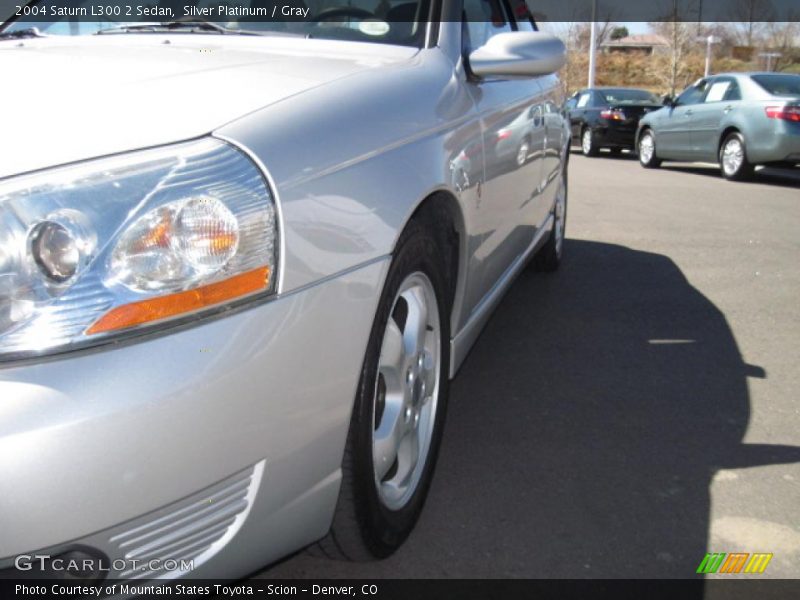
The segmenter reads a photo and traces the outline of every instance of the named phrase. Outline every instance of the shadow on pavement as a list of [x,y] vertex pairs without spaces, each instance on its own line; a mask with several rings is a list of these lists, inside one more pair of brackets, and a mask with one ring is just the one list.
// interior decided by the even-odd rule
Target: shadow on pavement
[[437,504],[450,506],[447,516],[480,532],[472,544],[505,553],[513,574],[544,577],[692,577],[705,553],[709,526],[709,484],[716,470],[800,461],[800,447],[742,445],[750,414],[746,376],[766,376],[761,369],[744,364],[724,315],[688,282],[676,265],[667,257],[608,244],[569,240],[563,271],[553,276],[525,273],[510,292],[454,384],[449,419],[436,489]]
[[[356,577],[395,577],[692,578],[705,553],[709,527],[709,485],[716,470],[800,461],[799,447],[742,444],[750,413],[746,376],[768,376],[761,369],[744,364],[724,315],[688,282],[676,265],[664,256],[602,243],[568,240],[563,270],[551,276],[526,271],[510,290],[453,383],[446,431],[436,476],[421,521],[405,546],[392,558],[376,563],[350,565],[301,557],[287,561],[265,576]],[[703,582],[698,579],[694,597],[701,597]]]
[[[598,155],[590,158],[590,160],[606,159],[627,161],[638,160],[638,155],[632,151],[627,151],[613,152],[603,148]],[[581,148],[571,148],[571,153],[574,154],[582,155]]]
[[[756,171],[754,175],[750,180],[743,182],[734,182],[737,184],[766,184],[784,187],[796,188],[800,187],[800,169],[792,168],[765,167]],[[716,165],[691,165],[670,163],[662,166],[663,170],[702,175],[719,179],[723,179],[719,169]]]

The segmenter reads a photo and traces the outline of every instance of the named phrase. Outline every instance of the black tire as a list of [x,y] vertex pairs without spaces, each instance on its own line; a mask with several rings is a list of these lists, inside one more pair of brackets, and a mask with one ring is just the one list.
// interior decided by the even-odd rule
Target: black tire
[[[547,241],[540,249],[535,256],[533,262],[534,267],[536,271],[553,272],[559,268],[563,258],[563,251],[564,243],[558,244],[556,233],[556,219],[554,219],[553,227],[548,237]],[[565,235],[568,203],[568,162],[565,162],[563,168],[564,201],[563,214],[563,235]]]
[[[651,129],[645,129],[642,133],[639,139],[639,143],[637,145],[637,150],[640,164],[645,168],[657,168],[661,166],[662,160],[657,157],[657,146],[655,134],[653,133]],[[642,141],[648,136],[652,140],[653,148],[652,154],[647,158],[641,151]]]
[[[738,132],[733,132],[728,135],[720,146],[719,155],[720,170],[723,177],[732,181],[745,181],[753,177],[755,166],[747,160],[747,153],[745,140],[742,134]],[[737,170],[729,170],[724,164],[723,159],[726,148],[729,144],[733,144],[734,142],[740,144],[742,155],[741,162]]]
[[[581,150],[584,156],[591,157],[597,157],[600,149],[595,142],[594,135],[590,127],[587,126],[582,130],[580,143],[581,145]],[[588,148],[586,143],[584,142],[588,141]]]
[[[399,240],[381,297],[370,336],[357,391],[342,466],[342,483],[332,526],[327,536],[310,549],[313,554],[341,560],[364,561],[387,557],[396,551],[410,534],[418,519],[429,489],[435,466],[446,414],[449,378],[449,298],[444,259],[448,252],[431,232],[432,225],[412,219]],[[428,277],[435,293],[439,313],[441,361],[438,398],[433,423],[433,431],[426,461],[416,488],[403,506],[397,510],[390,510],[381,499],[374,480],[372,438],[375,419],[375,393],[381,345],[395,298],[401,284],[409,275],[420,271]]]

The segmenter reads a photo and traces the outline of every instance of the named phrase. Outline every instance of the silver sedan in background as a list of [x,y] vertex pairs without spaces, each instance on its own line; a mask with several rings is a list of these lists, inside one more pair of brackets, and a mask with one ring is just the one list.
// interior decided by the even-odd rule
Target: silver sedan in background
[[[418,519],[432,476],[447,406],[448,386],[502,295],[531,257],[543,270],[555,270],[562,259],[567,201],[568,126],[555,108],[564,102],[556,72],[565,62],[564,45],[538,30],[523,1],[446,0],[442,3],[382,3],[380,13],[330,2],[307,23],[176,22],[110,25],[97,35],[46,36],[18,21],[0,34],[0,73],[22,96],[1,95],[0,106],[7,119],[0,146],[0,569],[29,569],[39,555],[122,566],[83,575],[114,578],[239,577],[315,541],[331,556],[355,559],[387,556],[401,545]],[[499,131],[524,113],[528,148],[512,161],[493,152]],[[544,111],[527,120],[532,105]]]
[[743,180],[751,176],[757,165],[778,164],[782,166],[791,166],[800,163],[800,75],[777,73],[739,73],[717,75],[699,80],[666,106],[645,116],[640,121],[636,139],[640,162],[646,168],[658,167],[663,160],[716,162],[720,164],[722,176],[732,180]]

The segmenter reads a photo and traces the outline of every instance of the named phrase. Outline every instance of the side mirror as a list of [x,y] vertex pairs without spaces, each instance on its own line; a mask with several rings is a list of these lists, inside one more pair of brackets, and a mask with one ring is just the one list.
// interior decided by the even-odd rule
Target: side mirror
[[663,97],[662,102],[664,106],[669,106],[671,107],[675,105],[675,99],[671,96],[667,94]]
[[470,70],[476,75],[482,77],[490,76],[529,77],[553,74],[566,63],[566,49],[562,41],[556,37],[542,32],[506,32],[491,37],[486,44],[470,53],[468,58]]

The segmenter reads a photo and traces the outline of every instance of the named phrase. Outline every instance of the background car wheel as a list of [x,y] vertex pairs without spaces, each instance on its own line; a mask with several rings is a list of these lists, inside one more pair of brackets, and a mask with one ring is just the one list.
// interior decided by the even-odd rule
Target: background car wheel
[[415,525],[429,489],[443,429],[448,394],[449,352],[449,317],[443,259],[445,253],[423,224],[413,220],[401,237],[387,278],[371,333],[355,401],[342,467],[342,486],[332,526],[328,536],[316,545],[317,554],[348,560],[369,560],[389,556],[403,543]]
[[741,181],[751,178],[754,172],[755,166],[747,160],[746,151],[746,147],[744,138],[739,132],[733,132],[726,137],[720,149],[719,160],[722,175],[727,179],[737,181]]
[[582,152],[585,156],[592,157],[597,156],[599,152],[599,149],[594,142],[592,130],[588,127],[583,130],[581,138],[581,146]]
[[658,168],[661,164],[661,160],[657,157],[655,136],[651,130],[647,129],[642,134],[639,141],[638,152],[639,160],[641,165],[646,168]]
[[549,272],[557,270],[560,265],[563,255],[563,248],[565,236],[565,229],[567,214],[568,186],[568,163],[564,163],[554,208],[554,222],[553,227],[546,243],[538,252],[534,259],[534,266],[537,270]]
[[520,144],[517,151],[515,159],[518,167],[524,165],[528,158],[530,151],[530,144],[528,140],[524,139]]

